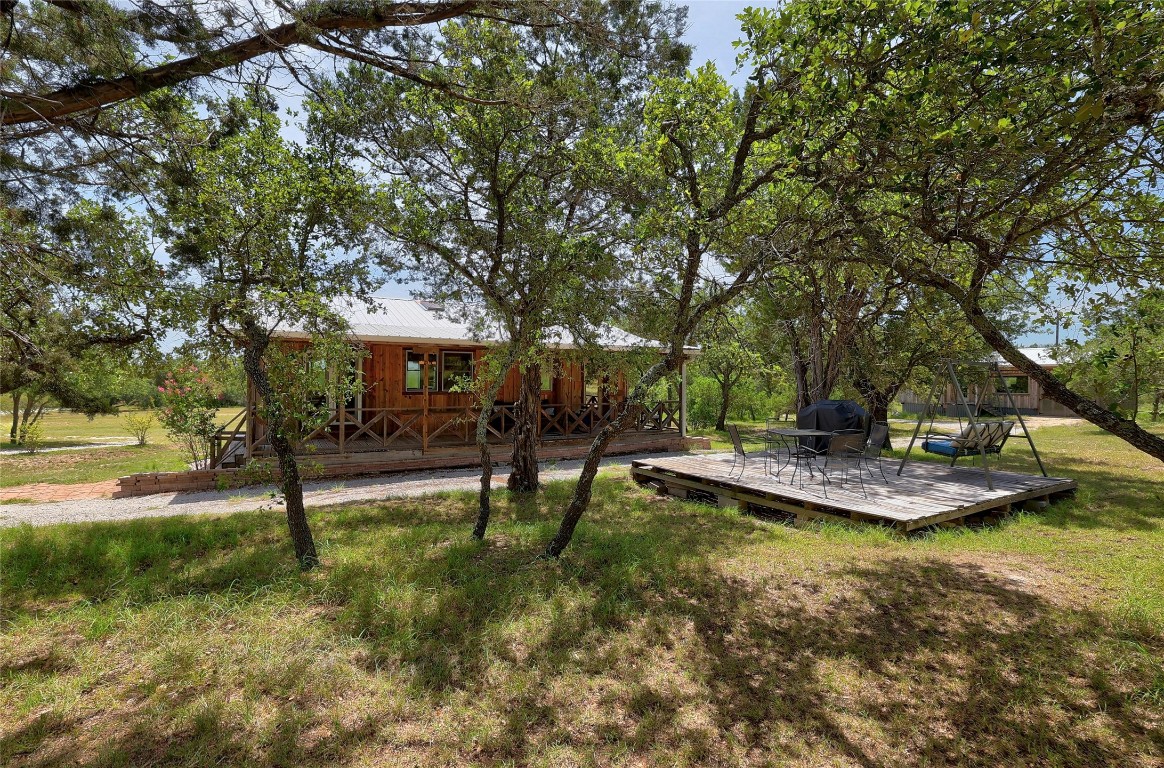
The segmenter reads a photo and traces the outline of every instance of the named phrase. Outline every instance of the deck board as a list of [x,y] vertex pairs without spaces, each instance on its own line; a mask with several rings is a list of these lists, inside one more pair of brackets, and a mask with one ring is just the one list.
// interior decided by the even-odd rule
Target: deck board
[[824,490],[819,479],[790,484],[790,471],[784,471],[781,478],[768,474],[763,457],[749,457],[743,476],[728,477],[733,462],[731,453],[677,456],[633,461],[632,474],[641,482],[658,482],[685,492],[689,489],[787,512],[868,519],[890,523],[904,530],[913,530],[985,511],[1007,508],[1014,503],[1075,491],[1077,482],[1069,478],[1037,476],[991,469],[994,490],[988,489],[982,469],[923,462],[910,463],[900,477],[896,475],[898,461],[886,460],[884,467],[888,483],[865,476],[863,497],[856,482],[834,483]]

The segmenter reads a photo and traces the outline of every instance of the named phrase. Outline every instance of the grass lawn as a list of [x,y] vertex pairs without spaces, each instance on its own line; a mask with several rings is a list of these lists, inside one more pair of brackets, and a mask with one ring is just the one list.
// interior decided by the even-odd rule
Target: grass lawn
[[[118,415],[97,415],[91,419],[83,414],[56,410],[45,412],[40,421],[44,430],[44,443],[46,447],[70,446],[83,445],[104,440],[112,442],[127,441],[133,439],[125,429],[125,416],[148,414],[155,412],[123,408]],[[168,442],[164,429],[156,419],[149,433],[149,443],[159,444]],[[3,449],[20,447],[8,442],[8,430],[11,416],[5,413],[0,419],[0,423],[3,427]],[[221,416],[234,415],[225,408]]]
[[[324,564],[306,575],[295,569],[280,512],[17,529],[3,532],[0,578],[0,763],[6,766],[223,765],[458,765],[1159,766],[1164,759],[1164,466],[1090,427],[1049,427],[1036,434],[1053,472],[1080,479],[1078,498],[986,529],[946,530],[906,539],[875,527],[787,527],[652,495],[616,472],[603,477],[573,546],[561,563],[535,561],[571,491],[561,482],[524,501],[502,492],[487,546],[469,541],[473,499],[460,495],[309,510]],[[1008,450],[1010,466],[1027,466],[1019,450]]]
[[[103,481],[138,472],[175,471],[187,468],[188,460],[180,449],[170,441],[160,423],[156,421],[149,433],[147,446],[97,446],[77,450],[40,452],[36,454],[14,453],[0,455],[0,488],[39,482],[58,484],[82,483]],[[124,409],[120,415],[98,415],[91,420],[82,414],[55,411],[44,414],[41,422],[44,427],[44,447],[81,446],[105,441],[118,442],[132,439],[124,427],[124,416],[143,412]],[[228,408],[217,413],[221,423],[237,414],[238,409]],[[8,442],[5,430],[2,448],[18,448]]]
[[69,484],[104,481],[139,472],[186,470],[188,463],[183,452],[167,441],[158,445],[111,447],[98,447],[80,450],[42,452],[35,454],[14,454],[0,457],[0,488],[35,483]]

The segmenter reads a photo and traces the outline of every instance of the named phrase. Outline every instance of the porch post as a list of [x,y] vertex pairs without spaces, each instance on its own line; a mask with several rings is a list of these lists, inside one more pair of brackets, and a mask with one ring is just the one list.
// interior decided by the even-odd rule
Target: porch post
[[680,368],[679,397],[680,401],[679,408],[679,426],[680,436],[684,439],[687,435],[687,359],[685,354],[681,361]]
[[423,355],[423,361],[421,366],[423,381],[422,424],[422,453],[427,453],[428,449],[429,419],[429,378],[430,352],[425,351]]

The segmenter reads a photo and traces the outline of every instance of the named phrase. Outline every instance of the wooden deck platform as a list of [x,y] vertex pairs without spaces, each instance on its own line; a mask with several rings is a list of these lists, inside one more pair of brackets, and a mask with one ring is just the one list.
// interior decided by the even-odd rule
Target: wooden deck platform
[[908,531],[949,522],[978,513],[1003,513],[1028,500],[1050,500],[1074,493],[1077,486],[1075,480],[990,470],[995,489],[988,489],[981,469],[925,462],[911,462],[899,478],[895,473],[899,462],[886,459],[884,467],[888,482],[864,476],[865,498],[855,480],[822,488],[819,478],[812,482],[806,477],[803,488],[788,482],[791,473],[785,469],[782,479],[767,473],[764,458],[749,456],[742,478],[738,466],[731,478],[732,454],[690,455],[633,461],[632,477],[641,484],[654,484],[672,495],[717,502],[721,506],[737,506],[744,510],[795,516],[798,522],[813,519],[851,520],[886,524]]

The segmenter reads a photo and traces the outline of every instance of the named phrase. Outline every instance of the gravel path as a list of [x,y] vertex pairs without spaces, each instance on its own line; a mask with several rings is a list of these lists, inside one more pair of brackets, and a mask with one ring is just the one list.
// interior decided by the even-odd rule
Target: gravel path
[[[121,499],[94,499],[26,504],[0,504],[0,528],[23,524],[44,525],[60,523],[127,520],[139,518],[201,514],[223,514],[283,507],[270,496],[274,488],[257,486],[227,491],[161,494]],[[468,469],[427,472],[342,480],[332,480],[305,484],[305,503],[310,506],[422,496],[440,491],[475,490],[479,487],[479,471]],[[546,480],[572,479],[579,475],[582,460],[542,463],[541,479]],[[672,455],[660,453],[610,457],[602,462],[602,467],[627,467],[633,459]],[[494,485],[504,487],[507,471],[505,467],[495,469]]]
[[[95,448],[112,447],[123,447],[135,445],[137,440],[114,438],[110,439],[92,438],[97,442],[87,442],[82,444],[39,448],[38,453],[86,450]],[[25,448],[5,448],[0,450],[0,456],[30,455]]]

